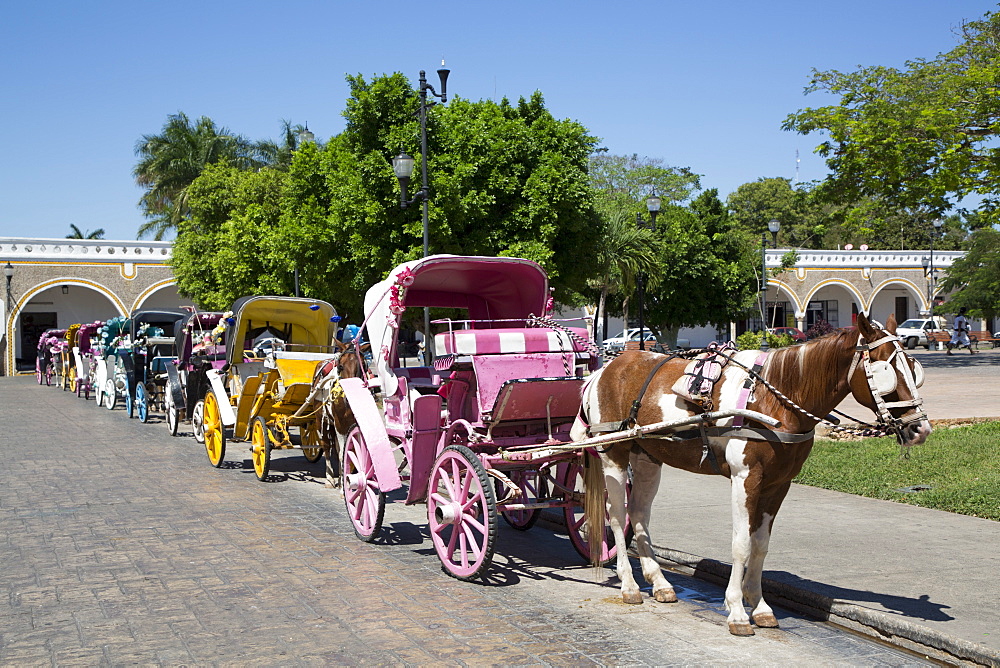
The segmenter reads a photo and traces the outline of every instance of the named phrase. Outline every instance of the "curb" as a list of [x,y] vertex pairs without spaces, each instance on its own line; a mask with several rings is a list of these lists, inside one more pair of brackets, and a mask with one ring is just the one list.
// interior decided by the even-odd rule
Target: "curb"
[[[792,586],[763,577],[762,587],[770,602],[846,628],[872,638],[951,665],[966,665],[970,663],[995,668],[1000,668],[1000,654],[997,650],[867,608],[838,600],[812,591]],[[663,566],[681,573],[718,584],[727,585],[732,567],[723,562],[653,545],[654,555]],[[631,548],[629,556],[638,556]]]

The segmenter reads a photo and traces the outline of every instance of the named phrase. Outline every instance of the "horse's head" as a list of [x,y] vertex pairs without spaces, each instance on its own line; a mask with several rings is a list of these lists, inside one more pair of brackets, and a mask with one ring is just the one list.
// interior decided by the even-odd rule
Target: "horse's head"
[[370,348],[370,343],[358,344],[352,340],[344,343],[337,342],[339,350],[336,359],[338,374],[338,378],[360,378],[364,377],[364,363],[362,359],[363,354]]
[[870,321],[863,314],[859,314],[857,320],[858,340],[848,379],[853,396],[861,404],[872,410],[881,422],[895,433],[901,444],[912,445],[923,443],[932,430],[917,389],[923,384],[924,374],[923,369],[919,362],[904,352],[896,335],[895,315],[890,315],[885,327]]

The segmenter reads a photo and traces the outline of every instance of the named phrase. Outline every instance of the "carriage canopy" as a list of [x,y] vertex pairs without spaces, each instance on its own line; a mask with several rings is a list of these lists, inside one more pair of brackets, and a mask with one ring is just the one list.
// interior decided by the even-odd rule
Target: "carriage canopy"
[[[519,258],[475,256],[435,255],[401,264],[391,271],[388,277],[368,290],[365,299],[365,314],[376,367],[385,391],[391,393],[396,383],[392,362],[396,359],[396,332],[404,314],[400,308],[429,307],[466,309],[468,313],[469,327],[477,329],[524,326],[524,321],[531,315],[542,316],[546,311],[549,295],[547,275],[537,263]],[[431,345],[431,333],[425,333],[425,345]],[[400,295],[402,303],[396,304]]]
[[242,362],[245,351],[252,346],[255,339],[264,334],[270,334],[286,343],[307,350],[311,349],[318,352],[329,352],[329,347],[334,345],[339,318],[332,305],[321,300],[276,296],[250,296],[238,299],[233,305],[233,320],[227,332],[227,360],[230,364]]

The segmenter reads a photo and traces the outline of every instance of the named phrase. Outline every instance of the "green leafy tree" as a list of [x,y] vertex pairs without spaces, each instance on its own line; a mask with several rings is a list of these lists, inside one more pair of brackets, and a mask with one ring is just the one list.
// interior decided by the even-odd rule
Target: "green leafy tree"
[[991,320],[1000,314],[1000,231],[991,227],[984,227],[976,230],[971,236],[966,254],[953,262],[940,286],[941,293],[949,295],[947,302],[943,307],[947,312],[954,312],[964,305],[975,315]]
[[646,157],[640,158],[637,154],[627,155],[614,155],[602,151],[591,156],[589,170],[591,185],[605,198],[614,199],[621,198],[629,202],[643,202],[653,191],[666,202],[680,203],[689,200],[700,187],[700,178],[688,168],[664,166],[664,160]]
[[[288,289],[286,279],[253,279],[260,272],[287,278],[297,267],[304,294],[330,300],[340,312],[359,320],[364,291],[398,263],[422,255],[422,219],[419,205],[402,209],[390,158],[403,150],[419,156],[418,98],[407,78],[397,74],[373,78],[347,77],[352,92],[345,109],[346,130],[321,147],[311,142],[294,150],[288,171],[244,172],[235,162],[209,170],[190,187],[191,216],[179,229],[178,246],[191,249],[174,253],[182,291],[201,304],[223,304],[230,294]],[[590,276],[588,260],[598,252],[602,223],[596,214],[587,178],[587,160],[597,141],[576,121],[554,119],[538,93],[517,103],[457,100],[432,108],[428,119],[430,195],[430,252],[519,256],[538,261],[548,272],[558,300],[572,300]]]
[[71,234],[66,235],[66,239],[103,239],[105,232],[103,228],[99,228],[93,231],[88,230],[85,234],[79,227],[74,224],[70,224],[71,230]]
[[264,165],[256,146],[248,140],[216,125],[210,118],[203,116],[193,123],[183,112],[169,116],[160,134],[143,136],[136,144],[135,151],[140,160],[132,170],[136,183],[145,190],[138,204],[149,220],[139,227],[138,238],[150,236],[159,241],[176,228],[181,221],[190,215],[188,188],[207,166],[224,160],[241,169],[254,169]]
[[821,91],[840,97],[839,104],[801,110],[787,117],[783,128],[805,134],[821,132],[829,136],[815,150],[826,159],[831,172],[827,182],[831,192],[842,201],[854,202],[872,199],[901,210],[929,209],[936,216],[970,196],[981,198],[976,210],[991,222],[997,222],[1000,187],[1000,148],[997,144],[1000,112],[1000,96],[996,96],[996,83],[1000,78],[1000,15],[988,12],[983,19],[963,24],[959,46],[930,60],[910,60],[902,70],[881,66],[866,67],[853,72],[815,71],[807,92]]
[[789,179],[779,177],[761,178],[756,181],[740,185],[727,199],[727,206],[735,222],[742,230],[755,235],[766,234],[769,241],[768,222],[776,219],[781,225],[778,237],[779,245],[813,249],[829,247],[830,236],[837,228],[837,208],[828,206],[816,195],[816,183],[799,184],[793,187]]
[[694,200],[689,208],[672,205],[662,211],[657,222],[657,234],[662,241],[659,263],[662,273],[659,284],[647,290],[648,322],[662,329],[671,344],[680,326],[721,325],[745,314],[754,304],[757,284],[754,273],[759,254],[751,236],[740,229],[718,197],[717,189],[709,189]]

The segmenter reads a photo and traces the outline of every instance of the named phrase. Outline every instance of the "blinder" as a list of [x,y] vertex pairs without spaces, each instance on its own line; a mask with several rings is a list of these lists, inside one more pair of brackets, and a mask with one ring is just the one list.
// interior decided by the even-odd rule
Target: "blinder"
[[897,377],[896,370],[892,367],[888,361],[872,361],[871,366],[872,379],[877,390],[881,395],[890,394],[896,390],[897,386]]

